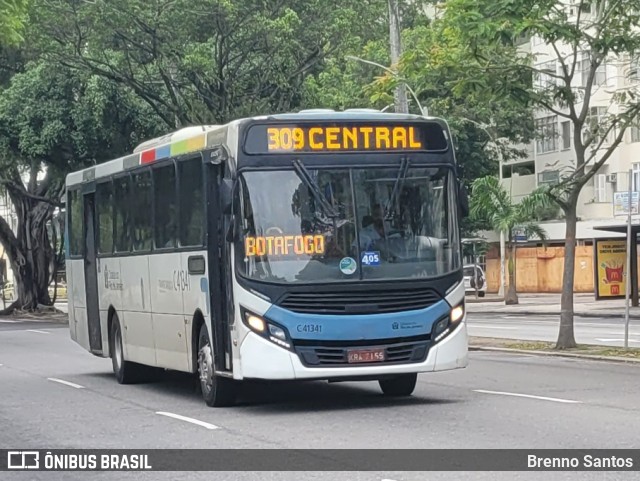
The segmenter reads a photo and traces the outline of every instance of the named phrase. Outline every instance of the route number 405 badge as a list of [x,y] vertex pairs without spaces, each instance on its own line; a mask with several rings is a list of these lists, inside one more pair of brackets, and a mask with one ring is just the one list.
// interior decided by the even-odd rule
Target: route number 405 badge
[[380,253],[377,251],[364,251],[362,255],[361,261],[363,265],[370,266],[380,266]]

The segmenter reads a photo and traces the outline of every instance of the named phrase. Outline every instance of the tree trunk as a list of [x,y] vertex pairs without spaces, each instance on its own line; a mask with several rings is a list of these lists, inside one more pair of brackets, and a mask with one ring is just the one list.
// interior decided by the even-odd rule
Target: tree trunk
[[568,208],[565,212],[566,232],[564,259],[564,264],[561,299],[560,326],[556,349],[565,349],[577,347],[574,334],[574,307],[573,298],[574,286],[575,264],[577,219],[577,195],[576,198],[569,199]]
[[54,254],[47,228],[47,224],[50,220],[53,212],[53,206],[39,202],[35,202],[27,197],[13,195],[12,198],[18,218],[18,226],[16,234],[9,239],[7,233],[3,233],[2,239],[15,279],[15,291],[17,295],[17,300],[3,312],[7,315],[16,309],[25,310],[35,310],[40,305],[51,305],[48,287],[51,280],[51,264]]
[[515,273],[515,267],[516,246],[515,242],[511,244],[511,251],[509,259],[508,266],[509,285],[507,293],[505,297],[505,305],[514,305],[520,303],[517,295]]

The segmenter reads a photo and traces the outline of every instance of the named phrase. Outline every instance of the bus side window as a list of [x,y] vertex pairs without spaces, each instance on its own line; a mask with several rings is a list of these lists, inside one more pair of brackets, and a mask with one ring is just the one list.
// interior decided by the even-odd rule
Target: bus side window
[[74,256],[78,255],[82,255],[83,251],[82,247],[83,245],[83,215],[82,196],[78,190],[69,191],[70,216],[69,237],[70,254]]
[[196,158],[178,163],[179,173],[179,184],[180,206],[181,213],[180,218],[180,246],[203,246],[205,221],[204,212],[204,206],[202,160],[199,156]]
[[177,213],[176,182],[175,167],[173,163],[169,165],[165,166],[153,170],[154,182],[154,188],[155,210],[154,214],[155,222],[155,247],[160,249],[167,248],[176,247],[178,212]]
[[130,197],[130,177],[127,176],[114,179],[115,193],[114,191],[115,205],[114,217],[115,229],[115,252],[127,252],[131,251],[131,238],[130,234],[131,218],[130,218],[132,209]]
[[132,205],[136,206],[132,215],[132,233],[133,247],[134,251],[150,251],[152,247],[153,235],[153,229],[152,216],[149,214],[152,209],[152,196],[151,171],[145,171],[133,175]]
[[98,241],[98,252],[102,254],[111,254],[113,251],[113,202],[113,184],[110,182],[105,182],[97,185],[96,188],[98,224],[99,228]]

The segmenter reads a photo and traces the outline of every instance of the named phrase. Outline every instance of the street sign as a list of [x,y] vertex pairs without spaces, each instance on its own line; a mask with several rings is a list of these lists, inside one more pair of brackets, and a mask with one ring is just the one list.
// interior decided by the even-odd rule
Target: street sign
[[[629,211],[629,192],[614,192],[614,199],[613,203],[614,207],[614,216],[623,215],[628,215]],[[640,198],[640,192],[636,191],[632,192],[631,201],[631,214],[638,214],[639,211],[638,206]]]
[[517,226],[513,228],[513,237],[515,242],[527,242],[528,238],[523,227]]

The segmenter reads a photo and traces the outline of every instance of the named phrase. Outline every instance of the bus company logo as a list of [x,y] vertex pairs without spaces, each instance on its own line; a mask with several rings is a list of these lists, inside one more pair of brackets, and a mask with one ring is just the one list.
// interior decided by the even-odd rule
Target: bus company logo
[[392,325],[392,329],[397,330],[399,329],[399,323],[397,322],[393,322]]
[[39,451],[7,451],[7,469],[14,470],[39,469],[40,465],[39,458]]

